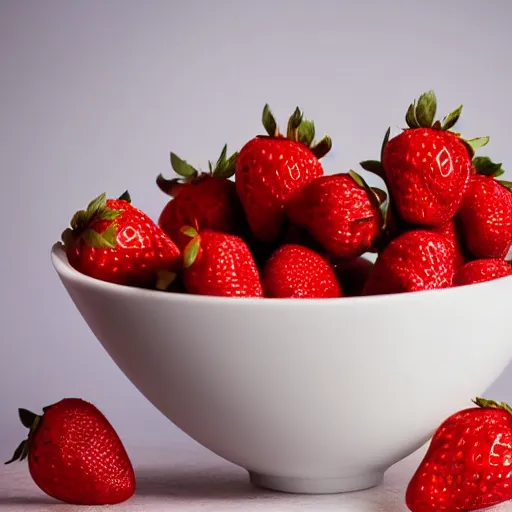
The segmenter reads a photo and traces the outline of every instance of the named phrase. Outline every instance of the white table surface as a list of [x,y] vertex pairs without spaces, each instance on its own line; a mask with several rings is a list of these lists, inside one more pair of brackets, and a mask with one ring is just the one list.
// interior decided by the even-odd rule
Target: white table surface
[[[257,489],[251,486],[245,471],[223,460],[197,445],[189,443],[169,446],[165,448],[127,448],[136,470],[137,480],[137,493],[128,502],[112,507],[85,507],[62,504],[44,495],[31,480],[25,462],[0,467],[0,510],[7,512],[69,512],[109,510],[120,512],[168,512],[172,511],[187,512],[209,511],[228,512],[262,511],[273,512],[290,511],[383,512],[407,512],[403,497],[406,486],[424,451],[425,447],[387,471],[382,486],[364,491],[344,494],[317,496],[293,495]],[[487,511],[512,511],[512,501]]]

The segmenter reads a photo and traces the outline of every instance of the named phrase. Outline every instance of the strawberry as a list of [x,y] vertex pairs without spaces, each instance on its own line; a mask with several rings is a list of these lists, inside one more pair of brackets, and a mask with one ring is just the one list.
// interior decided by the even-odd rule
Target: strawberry
[[349,260],[337,259],[331,259],[331,264],[346,297],[357,296],[362,295],[366,282],[372,272],[374,265],[372,261],[363,257],[360,257]]
[[299,245],[289,244],[280,247],[271,257],[266,264],[263,274],[263,286],[265,297],[276,298],[333,298],[342,296],[342,291],[333,269],[325,259],[313,250]]
[[454,250],[455,259],[455,263],[456,267],[462,266],[466,261],[461,240],[459,223],[457,218],[455,217],[449,221],[445,224],[436,228],[431,228],[431,231],[445,236],[452,246]]
[[355,258],[372,249],[374,242],[380,233],[383,221],[380,205],[385,199],[386,194],[382,191],[369,187],[360,176],[351,170],[348,174],[339,174],[319,177],[301,189],[287,205],[286,211],[292,222],[307,229],[313,238],[320,243],[327,252],[334,256],[344,258]]
[[227,146],[224,147],[215,165],[208,161],[209,172],[201,172],[196,169],[172,152],[170,157],[171,165],[180,178],[166,179],[160,174],[156,181],[159,188],[173,198],[166,204],[159,217],[158,224],[181,249],[190,240],[179,231],[185,225],[197,225],[202,229],[210,229],[221,232],[236,234],[240,227],[243,212],[239,201],[234,182],[227,179],[234,175],[238,152],[227,158]]
[[478,406],[465,409],[454,414],[445,420],[435,432],[426,454],[408,485],[405,498],[408,508],[413,512],[451,512],[476,510],[486,508],[512,499],[512,472],[510,466],[512,459],[512,409],[506,404],[480,398],[473,401]]
[[383,251],[379,256],[365,286],[364,295],[372,295],[409,292],[450,287],[455,273],[455,259],[453,245],[442,235],[424,230],[413,230],[405,233],[393,240]]
[[454,286],[459,286],[477,283],[496,279],[507,276],[512,275],[512,267],[509,263],[502,259],[481,259],[472,261],[459,268],[455,274],[453,282]]
[[129,499],[135,492],[135,477],[132,465],[123,444],[112,426],[101,412],[93,405],[80,399],[66,398],[43,409],[43,416],[37,415],[24,409],[19,410],[20,419],[24,426],[29,429],[28,439],[20,444],[8,464],[28,458],[28,464],[30,475],[38,487],[48,495],[58,500],[72,504],[83,505],[103,505],[120,503]]
[[476,157],[473,162],[476,172],[471,178],[469,188],[465,196],[459,211],[459,216],[462,223],[465,242],[470,252],[477,258],[505,258],[512,244],[512,183],[494,179],[505,172],[501,169],[501,164],[495,164],[487,157]]
[[256,238],[266,242],[274,241],[281,233],[285,206],[297,191],[317,177],[323,175],[323,169],[319,160],[331,149],[331,140],[327,135],[313,146],[315,130],[313,122],[304,119],[298,107],[289,119],[286,138],[281,134],[267,104],[263,111],[262,122],[269,136],[257,136],[245,144],[241,150],[236,165],[236,187],[250,227]]
[[248,247],[242,239],[236,236],[209,230],[198,231],[192,227],[186,225],[181,231],[191,239],[183,251],[184,261],[183,281],[187,292],[192,294],[235,297],[262,297],[263,293],[258,269]]
[[126,192],[120,199],[106,199],[106,195],[102,194],[90,202],[86,210],[80,210],[74,215],[68,228],[61,235],[69,262],[77,270],[85,274],[98,279],[124,285],[149,286],[154,285],[160,272],[176,272],[181,264],[180,251],[168,236],[143,212],[131,205],[129,196]]
[[437,108],[437,101],[433,90],[420,96],[417,102],[410,105],[406,117],[408,128],[389,141],[390,130],[387,131],[381,151],[381,161],[365,161],[360,163],[362,167],[381,176],[387,185],[393,204],[403,221],[410,224],[437,227],[447,223],[457,212],[467,188],[472,170],[471,161],[475,150],[489,142],[488,137],[465,140],[458,134],[448,130],[456,124],[462,112],[462,105],[444,118],[443,122],[434,121]]

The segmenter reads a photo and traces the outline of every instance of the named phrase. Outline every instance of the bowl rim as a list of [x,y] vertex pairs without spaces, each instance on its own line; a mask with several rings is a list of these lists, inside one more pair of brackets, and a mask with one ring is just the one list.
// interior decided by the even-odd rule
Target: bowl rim
[[471,289],[475,294],[475,289],[482,290],[486,287],[493,287],[496,282],[508,280],[512,282],[512,275],[493,280],[464,286],[404,293],[334,298],[308,298],[304,299],[288,298],[226,297],[197,295],[141,288],[104,281],[94,278],[80,272],[71,266],[66,255],[62,242],[55,242],[52,247],[50,256],[53,267],[59,276],[87,287],[117,293],[121,295],[136,295],[142,298],[149,298],[173,302],[187,302],[197,305],[229,304],[235,307],[261,307],[272,303],[272,308],[281,307],[309,307],[313,304],[318,305],[344,307],[354,306],[363,303],[369,306],[383,303],[394,304],[410,303],[416,301],[422,301],[428,297],[434,301],[439,297],[451,295],[452,300],[456,299],[458,294],[466,293]]

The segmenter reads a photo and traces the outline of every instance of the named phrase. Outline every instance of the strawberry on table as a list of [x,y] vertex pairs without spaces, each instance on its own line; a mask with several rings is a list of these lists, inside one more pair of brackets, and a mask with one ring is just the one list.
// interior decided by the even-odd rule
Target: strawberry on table
[[488,157],[477,157],[472,161],[476,174],[472,175],[468,189],[459,211],[459,216],[461,220],[465,242],[470,252],[477,258],[505,258],[512,244],[512,182],[497,180],[504,172],[500,164],[493,163]]
[[301,189],[287,205],[286,211],[292,222],[307,229],[313,238],[331,255],[341,258],[355,258],[372,249],[375,241],[381,232],[383,221],[383,215],[380,208],[387,195],[381,190],[369,187],[361,177],[352,170],[348,173],[324,176],[318,178]]
[[191,239],[183,251],[183,282],[188,293],[203,295],[235,297],[262,297],[263,295],[259,272],[251,253],[245,242],[237,236],[208,230],[199,231],[192,227],[186,225],[181,231]]
[[48,495],[58,500],[72,504],[83,505],[102,505],[115,504],[126,501],[135,493],[135,477],[132,465],[125,449],[115,430],[102,413],[93,405],[80,399],[66,398],[43,409],[43,415],[37,415],[24,409],[19,410],[20,418],[23,424],[30,432],[27,440],[23,441],[7,464],[20,460],[28,459],[28,465],[31,477],[39,488]]
[[274,298],[334,298],[342,296],[342,290],[333,269],[323,257],[311,249],[298,245],[288,244],[282,246],[271,256],[266,265],[263,274],[263,286],[265,297]]
[[234,175],[238,153],[236,152],[227,158],[227,146],[225,145],[216,163],[208,162],[209,172],[200,172],[174,153],[170,155],[171,166],[180,178],[166,179],[160,174],[157,178],[156,183],[162,191],[172,197],[161,212],[158,222],[160,226],[181,249],[188,242],[188,238],[183,235],[180,230],[185,225],[197,225],[202,229],[210,229],[235,235],[240,229],[243,213],[234,182],[228,179]]
[[68,228],[61,235],[69,262],[76,270],[95,278],[119,284],[139,286],[151,286],[155,284],[160,272],[176,272],[181,266],[181,255],[179,250],[169,237],[143,212],[131,204],[129,195],[125,193],[118,199],[107,199],[104,193],[90,202],[86,210],[80,210],[73,217]]
[[389,139],[390,131],[387,131],[381,151],[381,161],[365,161],[360,163],[362,167],[379,175],[385,180],[394,206],[403,221],[410,224],[438,227],[448,222],[456,213],[467,189],[472,169],[471,160],[474,155],[474,151],[488,143],[488,137],[465,140],[457,133],[450,131],[461,115],[462,105],[440,121],[435,121],[437,102],[434,92],[430,91],[421,95],[417,102],[410,105],[406,116],[407,128],[393,138]]
[[480,398],[474,401],[477,406],[460,411],[447,418],[436,431],[425,456],[408,485],[405,498],[408,508],[413,512],[454,512],[480,510],[512,499],[512,410],[509,405]]
[[314,145],[315,130],[314,123],[303,118],[303,113],[297,108],[289,119],[286,137],[281,134],[269,107],[265,105],[262,118],[263,124],[268,134],[257,136],[245,144],[241,150],[236,165],[236,188],[252,232],[259,239],[266,242],[271,242],[279,236],[282,227],[285,206],[295,193],[308,183],[323,174],[323,169],[319,160],[331,149],[331,140],[327,135]]
[[481,259],[468,262],[456,271],[453,282],[454,286],[459,286],[488,281],[512,275],[512,265],[503,259]]
[[73,217],[68,228],[61,235],[69,262],[76,270],[95,278],[119,284],[139,286],[151,286],[155,284],[160,272],[176,272],[181,266],[181,255],[179,250],[169,237],[143,212],[131,204],[129,195],[125,193],[118,199],[107,199],[105,194],[102,194],[89,203],[87,209],[78,211]]
[[389,244],[378,257],[366,283],[364,291],[364,295],[374,295],[410,292],[451,287],[455,270],[455,259],[453,246],[444,236],[425,230],[413,230],[400,235]]

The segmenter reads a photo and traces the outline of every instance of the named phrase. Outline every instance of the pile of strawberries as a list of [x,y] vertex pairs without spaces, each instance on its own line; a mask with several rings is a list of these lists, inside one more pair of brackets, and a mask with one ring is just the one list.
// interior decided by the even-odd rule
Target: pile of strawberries
[[[452,129],[461,115],[462,105],[441,120],[436,120],[437,101],[433,91],[428,91],[411,104],[406,115],[407,128],[391,139],[389,128],[381,148],[380,160],[361,161],[362,169],[379,175],[388,192],[371,186],[355,171],[325,176],[321,161],[333,145],[328,135],[315,142],[315,126],[297,107],[288,121],[286,133],[281,132],[267,104],[261,118],[267,134],[254,137],[237,152],[228,157],[226,145],[215,163],[209,162],[208,171],[200,171],[171,152],[171,164],[177,176],[171,180],[158,175],[157,186],[171,197],[156,223],[131,203],[127,193],[118,199],[107,199],[104,193],[75,215],[62,237],[70,265],[89,276],[115,283],[170,291],[213,296],[286,298],[329,298],[410,292],[470,284],[512,275],[512,267],[506,259],[512,244],[512,183],[498,180],[503,173],[501,165],[474,153],[489,142],[489,137],[466,139]],[[377,253],[375,265],[362,255]]]

